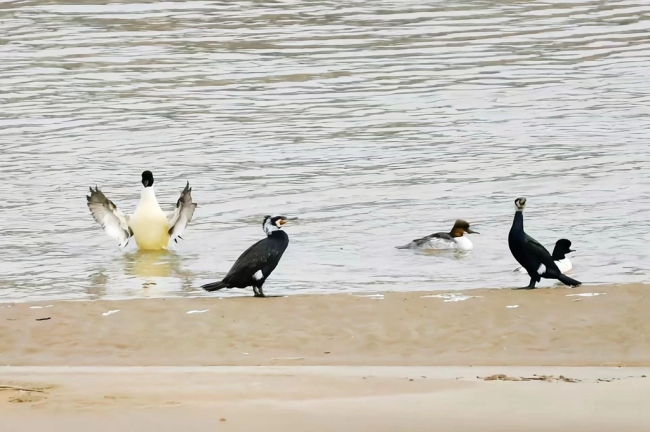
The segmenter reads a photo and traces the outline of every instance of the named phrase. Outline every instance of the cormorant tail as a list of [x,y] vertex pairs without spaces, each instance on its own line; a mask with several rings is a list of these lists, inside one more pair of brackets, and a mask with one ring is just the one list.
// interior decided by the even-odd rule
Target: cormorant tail
[[228,284],[221,281],[219,282],[215,282],[203,285],[201,288],[207,291],[214,291],[229,287],[229,284]]
[[558,280],[566,285],[570,286],[574,286],[576,287],[581,285],[581,282],[580,282],[565,275],[561,274],[560,274],[556,276]]

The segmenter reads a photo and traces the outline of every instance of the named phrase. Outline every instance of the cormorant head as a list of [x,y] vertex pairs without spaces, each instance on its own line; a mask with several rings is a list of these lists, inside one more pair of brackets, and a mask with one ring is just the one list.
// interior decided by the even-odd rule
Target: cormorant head
[[564,260],[566,257],[565,255],[571,252],[575,252],[576,251],[571,249],[571,241],[567,239],[559,239],[556,243],[555,247],[552,254],[554,261]]
[[267,235],[271,235],[275,231],[280,230],[284,224],[288,221],[288,217],[280,215],[278,216],[265,215],[263,222],[263,228]]
[[526,203],[526,198],[524,197],[520,197],[516,199],[515,202],[516,211],[522,211],[525,209]]
[[480,234],[480,233],[472,230],[469,223],[463,220],[458,219],[455,223],[450,233],[452,237],[462,237],[465,233],[472,234]]
[[152,172],[148,170],[147,170],[142,173],[142,183],[145,188],[153,186],[154,182],[154,178]]

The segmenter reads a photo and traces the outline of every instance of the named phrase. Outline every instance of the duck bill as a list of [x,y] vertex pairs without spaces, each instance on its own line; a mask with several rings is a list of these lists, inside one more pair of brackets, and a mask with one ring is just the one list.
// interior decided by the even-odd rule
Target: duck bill
[[475,231],[472,230],[468,228],[466,231],[468,234],[480,234],[479,232]]

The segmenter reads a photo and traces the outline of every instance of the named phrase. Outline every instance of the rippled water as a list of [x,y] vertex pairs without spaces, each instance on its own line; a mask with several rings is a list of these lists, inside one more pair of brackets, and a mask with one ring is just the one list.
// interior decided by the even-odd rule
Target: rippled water
[[[527,276],[511,273],[516,266],[506,244],[515,196],[528,196],[526,230],[550,248],[559,237],[570,237],[575,247],[573,276],[587,283],[650,281],[650,222],[650,3],[646,1],[343,1],[111,2],[24,1],[0,3],[0,192],[2,211],[0,230],[0,300],[196,295],[198,286],[223,274],[245,248],[262,237],[261,216],[273,212],[300,216],[299,222],[286,228],[292,244],[265,287],[268,294],[525,286]],[[171,209],[186,180],[190,180],[199,207],[182,243],[170,253],[154,254],[121,250],[94,222],[86,206],[86,187],[97,184],[122,210],[133,212],[140,193],[140,172],[146,168],[155,172],[158,199]],[[456,217],[468,219],[481,234],[472,236],[476,249],[468,255],[418,254],[393,248],[417,237],[450,228]]]

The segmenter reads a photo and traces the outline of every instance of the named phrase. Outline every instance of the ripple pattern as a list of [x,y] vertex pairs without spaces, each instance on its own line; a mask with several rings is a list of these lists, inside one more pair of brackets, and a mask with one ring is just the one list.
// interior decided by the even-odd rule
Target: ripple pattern
[[[575,247],[573,276],[587,283],[650,282],[650,145],[650,3],[646,1],[358,1],[234,1],[124,2],[27,0],[0,2],[0,206],[0,302],[30,299],[195,295],[199,285],[224,273],[244,249],[262,236],[260,217],[273,212],[300,216],[300,222],[287,228],[292,244],[265,288],[269,293],[356,292],[518,286],[527,282],[511,271],[517,266],[505,243],[516,196],[528,196],[527,231],[551,248],[557,238],[570,237]],[[93,222],[84,202],[88,185],[99,185],[122,210],[133,211],[139,197],[139,173],[146,168],[155,172],[158,198],[171,209],[186,180],[190,180],[199,207],[182,243],[168,255],[122,252]],[[412,239],[450,228],[456,218],[468,219],[482,235],[472,237],[476,249],[467,256],[413,254],[393,248]]]

